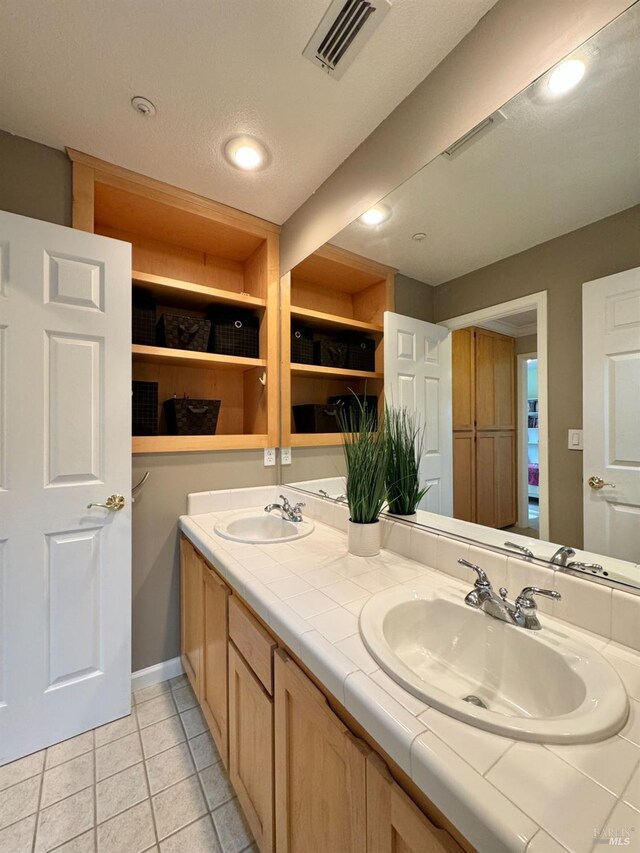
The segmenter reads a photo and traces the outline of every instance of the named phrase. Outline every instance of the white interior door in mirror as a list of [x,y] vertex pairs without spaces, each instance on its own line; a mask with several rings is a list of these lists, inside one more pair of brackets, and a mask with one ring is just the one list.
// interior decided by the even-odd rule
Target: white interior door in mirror
[[452,487],[452,439],[451,344],[450,331],[444,327],[391,312],[385,312],[384,319],[384,382],[386,403],[393,406],[405,407],[417,413],[419,421],[425,428],[424,456],[421,465],[421,479],[431,487],[418,508],[451,517],[453,510]]
[[[130,712],[131,520],[130,516],[131,344],[131,257],[129,244],[0,211],[0,765]],[[104,502],[112,494],[124,495],[126,507],[118,512],[87,504]]]
[[[583,284],[583,440],[584,535],[585,549],[640,564],[640,268]],[[600,478],[590,484],[590,478]]]

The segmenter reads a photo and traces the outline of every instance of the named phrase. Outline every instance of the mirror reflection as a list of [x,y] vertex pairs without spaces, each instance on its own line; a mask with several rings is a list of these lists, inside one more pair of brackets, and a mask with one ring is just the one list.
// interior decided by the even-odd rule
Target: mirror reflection
[[291,359],[283,352],[282,392],[285,427],[281,446],[292,448],[291,465],[282,468],[284,482],[343,500],[345,471],[336,408],[357,398],[382,412],[383,402],[410,411],[424,427],[419,479],[426,489],[413,521],[532,558],[542,559],[589,577],[640,586],[640,166],[637,158],[640,133],[640,7],[636,5],[461,139],[297,267],[283,281],[283,330],[291,333]]

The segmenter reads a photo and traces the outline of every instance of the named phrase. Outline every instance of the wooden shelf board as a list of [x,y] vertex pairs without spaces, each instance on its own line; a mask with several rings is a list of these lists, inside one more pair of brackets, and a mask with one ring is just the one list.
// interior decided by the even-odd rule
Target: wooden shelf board
[[353,370],[315,365],[300,364],[292,363],[291,368],[292,375],[330,379],[333,378],[337,379],[346,378],[380,380],[384,378],[383,372],[374,372]]
[[291,447],[305,447],[339,445],[343,444],[342,433],[291,433]]
[[360,321],[336,315],[299,307],[291,306],[291,317],[301,319],[316,328],[339,328],[348,330],[359,331],[371,334],[383,334],[383,326],[376,324]]
[[132,354],[135,361],[153,364],[163,364],[173,366],[203,367],[218,370],[237,370],[244,371],[259,367],[266,367],[266,359],[246,358],[217,354],[133,344],[132,349]]
[[268,446],[268,438],[267,434],[247,435],[230,435],[219,434],[214,435],[190,436],[161,435],[155,436],[132,436],[132,453],[161,453],[194,452],[221,450],[254,449],[260,449]]
[[265,300],[252,296],[180,280],[134,270],[132,274],[133,283],[144,287],[145,291],[151,293],[157,301],[169,303],[182,306],[199,305],[205,306],[211,303],[220,303],[251,308],[263,308],[267,305]]

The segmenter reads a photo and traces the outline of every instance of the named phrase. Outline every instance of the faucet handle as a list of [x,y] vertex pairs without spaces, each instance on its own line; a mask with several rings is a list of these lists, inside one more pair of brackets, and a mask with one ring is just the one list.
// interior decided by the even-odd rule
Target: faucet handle
[[528,609],[533,610],[537,609],[537,604],[533,596],[542,596],[556,600],[561,600],[561,594],[554,590],[544,589],[534,586],[524,587],[516,600],[515,604],[518,609]]
[[283,503],[283,509],[288,512],[290,508],[290,504],[287,498],[283,495],[279,495],[279,496]]
[[501,599],[506,602],[507,601],[508,589],[504,587],[500,587],[499,590],[499,594]]
[[477,578],[475,582],[476,587],[491,589],[491,584],[486,574],[482,568],[462,558],[458,559],[459,564],[471,569],[477,573]]
[[306,506],[306,503],[304,502],[299,502],[293,507],[293,511],[295,512]]
[[504,547],[518,551],[524,555],[526,559],[531,559],[534,557],[534,553],[530,549],[526,547],[510,541],[504,542]]
[[603,565],[596,563],[592,563],[577,561],[572,561],[567,563],[565,568],[572,569],[589,570],[596,573],[604,570]]

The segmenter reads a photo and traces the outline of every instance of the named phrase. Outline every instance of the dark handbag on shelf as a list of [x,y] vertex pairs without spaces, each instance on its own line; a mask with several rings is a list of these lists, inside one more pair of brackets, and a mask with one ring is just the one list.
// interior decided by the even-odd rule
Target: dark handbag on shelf
[[291,332],[291,362],[298,364],[313,364],[314,360],[313,330],[303,326],[292,325]]
[[208,312],[211,323],[211,331],[208,350],[213,353],[248,358],[259,358],[259,318],[250,311],[239,309],[221,309],[217,307],[211,307]]
[[139,381],[133,380],[132,385],[132,435],[158,435],[158,382]]
[[163,406],[167,428],[167,433],[171,435],[215,435],[221,400],[179,398],[175,397],[163,402]]
[[156,346],[156,307],[155,300],[145,292],[141,292],[134,289],[133,293],[132,308],[132,343],[139,345]]
[[322,339],[314,341],[314,364],[324,366],[338,368],[345,368],[347,361],[348,347],[345,342],[323,337]]
[[211,327],[211,323],[208,319],[164,313],[160,318],[157,325],[157,337],[159,346],[178,349],[203,352],[207,351]]
[[355,337],[348,340],[348,346],[347,367],[353,370],[368,371],[375,372],[375,341],[370,338]]
[[355,396],[351,393],[338,396],[332,396],[328,398],[328,403],[333,406],[351,409],[346,414],[347,422],[351,423],[352,419],[357,419],[360,411],[360,404],[365,409],[367,413],[372,412],[374,416],[374,424],[377,429],[378,401],[378,397],[374,395],[361,395]]

